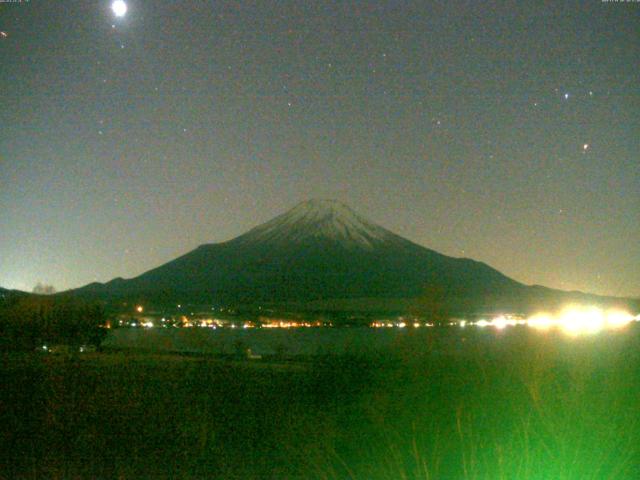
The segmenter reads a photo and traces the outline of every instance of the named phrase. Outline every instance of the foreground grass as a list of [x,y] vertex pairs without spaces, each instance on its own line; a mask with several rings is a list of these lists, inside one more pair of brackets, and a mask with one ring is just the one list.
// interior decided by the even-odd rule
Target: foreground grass
[[417,479],[640,479],[640,342],[637,331],[576,339],[514,331],[496,339],[481,331],[467,334],[465,352],[449,355],[416,352],[414,343],[399,344],[385,356],[317,358],[314,362],[280,364],[237,362],[174,355],[100,354],[71,358],[34,355],[3,355],[0,370],[0,478],[220,478]]

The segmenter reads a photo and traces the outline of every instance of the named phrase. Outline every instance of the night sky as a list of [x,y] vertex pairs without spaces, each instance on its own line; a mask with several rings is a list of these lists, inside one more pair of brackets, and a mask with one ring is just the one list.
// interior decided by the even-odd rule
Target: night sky
[[129,1],[126,15],[115,17],[110,1],[34,0],[0,6],[0,287],[30,290],[40,281],[62,290],[119,276],[132,277],[203,244],[227,240],[309,198],[336,198],[381,225],[420,244],[446,254],[480,259],[523,283],[617,295],[640,296],[640,3],[508,1],[478,2],[178,1]]

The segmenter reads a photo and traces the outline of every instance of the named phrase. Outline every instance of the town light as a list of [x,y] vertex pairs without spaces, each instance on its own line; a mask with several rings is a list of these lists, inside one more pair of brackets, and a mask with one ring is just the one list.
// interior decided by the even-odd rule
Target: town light
[[526,323],[528,326],[538,330],[546,330],[550,329],[553,325],[553,320],[548,314],[540,313],[542,314],[537,314],[527,319]]
[[592,334],[601,331],[604,327],[604,317],[602,311],[596,308],[590,308],[570,307],[562,312],[559,318],[559,323],[562,330],[569,335],[573,336],[581,334]]

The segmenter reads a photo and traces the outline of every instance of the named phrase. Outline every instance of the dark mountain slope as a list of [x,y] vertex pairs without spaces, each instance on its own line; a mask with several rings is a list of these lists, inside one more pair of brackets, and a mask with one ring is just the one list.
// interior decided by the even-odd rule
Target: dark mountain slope
[[327,200],[313,200],[300,204],[288,212],[228,242],[204,245],[176,259],[132,279],[115,279],[105,284],[91,284],[72,292],[77,295],[93,296],[113,300],[143,300],[166,304],[175,303],[212,303],[235,304],[320,302],[338,299],[419,299],[423,303],[436,302],[443,303],[454,310],[473,310],[492,307],[525,308],[539,297],[562,299],[565,293],[556,291],[540,291],[538,287],[526,287],[484,264],[473,260],[450,257],[418,245],[366,220],[341,203]]

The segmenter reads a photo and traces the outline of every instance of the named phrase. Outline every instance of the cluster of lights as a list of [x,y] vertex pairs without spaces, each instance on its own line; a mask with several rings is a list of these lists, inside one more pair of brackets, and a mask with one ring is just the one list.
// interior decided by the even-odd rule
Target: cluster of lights
[[[640,321],[640,315],[634,316],[627,311],[610,309],[606,311],[596,307],[573,306],[566,308],[557,314],[538,313],[527,318],[515,315],[500,315],[490,319],[481,319],[476,321],[464,320],[451,321],[447,325],[463,327],[474,326],[481,328],[491,327],[500,330],[513,326],[524,325],[542,331],[557,329],[572,336],[596,333],[605,330],[613,330],[622,328],[635,321]],[[173,324],[174,328],[180,326],[184,328],[195,327],[218,329],[225,327],[234,329],[239,328],[247,329],[259,326],[263,328],[279,328],[286,329],[331,326],[319,321],[314,322],[272,319],[257,325],[252,322],[244,322],[238,325],[215,319],[191,320],[183,315],[177,324]],[[384,320],[371,322],[370,327],[375,328],[407,328],[434,327],[433,323],[406,320],[401,317],[394,321]],[[141,321],[128,323],[129,327],[138,327],[151,328],[155,326],[151,320],[146,319]],[[141,314],[144,310],[143,306],[137,306],[136,311]],[[167,326],[163,317],[161,321],[163,327]],[[122,319],[119,323],[123,325]]]
[[[449,322],[448,326],[458,326],[464,328],[468,326],[483,328],[490,327],[499,330],[514,326],[523,325],[542,331],[557,329],[572,336],[595,333],[605,330],[613,330],[622,328],[634,321],[640,321],[640,315],[634,316],[628,312],[621,310],[605,310],[595,307],[574,306],[566,308],[559,313],[554,315],[543,313],[536,314],[527,318],[516,315],[500,315],[490,319],[482,319],[474,321],[462,319]],[[402,319],[397,321],[374,321],[369,325],[373,328],[380,328],[433,327],[434,323],[408,322]]]
[[417,321],[410,323],[403,321],[394,322],[388,321],[375,321],[370,324],[370,327],[375,328],[405,328],[411,325],[413,328],[428,327],[433,327],[435,324],[427,322],[425,323],[421,323]]
[[464,327],[468,325],[474,325],[481,328],[492,327],[501,330],[508,326],[525,325],[535,329],[544,331],[552,329],[558,329],[569,335],[574,336],[585,334],[593,334],[605,330],[614,330],[622,328],[634,321],[640,321],[640,315],[634,316],[623,310],[609,310],[605,311],[596,307],[569,307],[554,315],[540,313],[524,319],[501,315],[490,320],[482,319],[475,322],[460,321],[459,326]]
[[[225,325],[222,321],[215,319],[204,319],[199,321],[196,325],[202,328],[207,328],[216,329]],[[190,323],[187,318],[188,317],[183,316],[182,318],[183,324],[186,323]]]
[[[168,327],[183,328],[208,328],[212,329],[225,328],[237,329],[235,328],[250,329],[260,325],[250,321],[234,322],[212,318],[202,319],[193,319],[183,315],[176,319],[163,317],[159,321],[148,317],[126,320],[119,320],[118,323],[121,326],[131,327],[152,328],[159,326],[164,328]],[[284,324],[280,321],[279,324],[262,325],[266,327],[286,327],[284,328],[307,326],[322,326],[319,322],[315,324],[291,322]],[[144,310],[143,306],[139,305],[134,308],[137,313],[142,313]]]
[[293,328],[300,328],[321,327],[325,325],[320,321],[314,322],[302,322],[283,320],[279,320],[277,321],[273,321],[266,323],[262,323],[262,328],[286,328],[284,329]]
[[477,326],[482,328],[490,326],[500,330],[505,328],[508,326],[524,325],[527,324],[527,320],[526,320],[511,316],[499,315],[501,316],[496,317],[491,320],[482,319],[474,322],[463,320],[458,323],[462,327],[469,325]]

